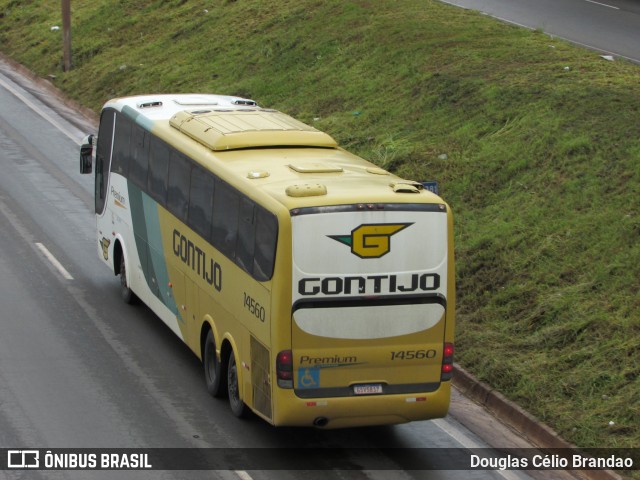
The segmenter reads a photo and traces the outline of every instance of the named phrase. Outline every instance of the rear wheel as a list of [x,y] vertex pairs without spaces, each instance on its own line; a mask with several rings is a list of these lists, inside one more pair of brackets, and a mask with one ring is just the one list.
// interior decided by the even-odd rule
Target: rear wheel
[[223,397],[226,393],[226,382],[223,381],[221,373],[221,365],[217,358],[215,342],[213,332],[209,331],[205,341],[203,359],[204,364],[205,380],[208,392],[215,397]]
[[124,254],[120,254],[120,276],[121,292],[121,296],[124,302],[128,304],[133,304],[136,302],[137,298],[134,293],[129,286],[127,280],[126,268],[126,264]]
[[240,396],[239,391],[238,372],[234,352],[230,351],[228,362],[227,376],[228,384],[228,393],[231,409],[235,416],[242,418],[246,416],[247,412],[247,408]]

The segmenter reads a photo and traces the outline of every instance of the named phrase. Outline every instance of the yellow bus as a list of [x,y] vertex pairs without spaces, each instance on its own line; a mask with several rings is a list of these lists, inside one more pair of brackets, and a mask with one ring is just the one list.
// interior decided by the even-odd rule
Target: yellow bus
[[95,163],[95,205],[98,255],[120,280],[121,295],[126,302],[140,300],[150,307],[203,362],[206,387],[213,397],[228,396],[233,414],[242,416],[250,410],[272,424],[329,428],[400,423],[445,416],[449,408],[454,345],[455,297],[452,214],[446,202],[419,183],[400,178],[340,148],[331,136],[280,112],[259,107],[254,101],[237,97],[200,94],[166,94],[112,99],[102,109],[98,136],[89,135],[81,148],[80,171],[91,174]]

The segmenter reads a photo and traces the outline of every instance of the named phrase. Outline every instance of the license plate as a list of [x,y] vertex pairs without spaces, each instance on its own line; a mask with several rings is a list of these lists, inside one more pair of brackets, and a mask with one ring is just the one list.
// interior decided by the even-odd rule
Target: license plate
[[362,395],[381,394],[383,393],[382,384],[365,384],[363,385],[354,385],[354,395]]
[[428,181],[424,182],[421,182],[425,190],[431,191],[431,192],[436,194],[437,195],[439,194],[438,183],[435,181]]

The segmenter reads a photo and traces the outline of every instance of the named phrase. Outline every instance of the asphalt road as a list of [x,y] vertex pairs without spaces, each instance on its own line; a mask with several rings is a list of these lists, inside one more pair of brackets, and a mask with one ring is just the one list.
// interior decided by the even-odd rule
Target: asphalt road
[[[0,310],[0,448],[279,448],[284,456],[289,448],[338,449],[346,458],[353,454],[352,448],[484,448],[490,445],[452,418],[388,427],[327,431],[285,428],[277,429],[256,418],[240,420],[233,416],[226,402],[212,399],[205,390],[200,362],[146,306],[128,306],[120,302],[118,280],[99,262],[95,244],[91,177],[78,174],[78,143],[84,134],[94,131],[94,125],[18,75],[0,58]],[[272,479],[306,478],[437,479],[529,479],[523,472],[455,471],[281,471],[259,470],[248,472],[235,464],[233,470],[198,471],[106,472],[83,471],[27,472],[0,471],[0,478],[179,478]],[[483,413],[474,411],[474,422],[485,423],[497,446],[511,446],[510,434]],[[453,407],[461,417],[472,409],[457,395]],[[380,460],[389,468],[403,469],[381,451]],[[439,451],[422,451],[423,455],[437,459]]]
[[535,29],[539,29],[551,35],[556,36],[601,52],[624,58],[636,62],[640,62],[640,2],[635,0],[460,0],[440,0],[446,3],[480,11],[509,22]]

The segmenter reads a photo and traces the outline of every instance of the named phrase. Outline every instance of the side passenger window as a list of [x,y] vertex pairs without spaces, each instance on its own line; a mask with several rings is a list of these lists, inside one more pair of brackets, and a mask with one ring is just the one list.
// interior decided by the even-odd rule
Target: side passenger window
[[191,171],[191,163],[188,159],[178,152],[172,151],[170,155],[169,166],[167,201],[167,208],[182,221],[186,223],[188,214]]
[[236,249],[236,260],[239,265],[252,275],[253,272],[253,263],[255,244],[255,206],[253,202],[245,197],[240,200],[239,216],[238,235]]
[[140,187],[146,191],[147,181],[149,143],[150,135],[141,128],[134,125],[133,130],[133,135],[131,148],[132,158],[129,175],[130,179],[136,183]]
[[256,207],[256,219],[255,240],[256,240],[253,271],[253,275],[257,280],[262,281],[272,278],[276,252],[278,229],[277,219],[275,215],[259,207]]
[[148,183],[148,191],[151,196],[163,205],[165,204],[167,195],[167,179],[169,163],[169,151],[167,145],[159,139],[154,138],[151,143],[149,160]]
[[115,129],[113,155],[111,165],[111,171],[124,176],[128,175],[132,123],[128,118],[121,114],[117,118]]
[[210,239],[212,212],[212,205],[214,193],[214,180],[212,175],[198,167],[193,167],[191,174],[191,181],[189,199],[188,223],[191,228],[206,239]]
[[235,253],[238,231],[239,195],[225,183],[217,179],[215,189],[211,239],[214,246],[231,259],[235,259]]

